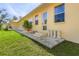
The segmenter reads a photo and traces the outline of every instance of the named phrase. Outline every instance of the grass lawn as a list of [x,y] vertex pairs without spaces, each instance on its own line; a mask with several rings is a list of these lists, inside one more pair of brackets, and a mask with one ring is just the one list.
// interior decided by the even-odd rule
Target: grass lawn
[[71,42],[65,41],[52,49],[49,49],[43,46],[38,43],[33,41],[30,39],[23,36],[19,34],[14,31],[0,31],[0,55],[2,56],[6,55],[4,56],[29,56],[27,55],[33,56],[37,56],[41,55],[41,56],[45,55],[43,56],[52,55],[79,55],[79,44],[76,44]]

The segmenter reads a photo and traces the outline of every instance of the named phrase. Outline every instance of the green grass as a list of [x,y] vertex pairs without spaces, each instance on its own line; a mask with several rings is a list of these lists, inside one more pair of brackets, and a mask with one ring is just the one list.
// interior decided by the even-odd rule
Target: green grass
[[42,56],[55,55],[59,55],[57,56],[62,55],[79,55],[79,44],[74,43],[66,41],[65,41],[62,43],[58,45],[52,49],[49,49],[43,46],[36,42],[31,40],[31,39],[25,37],[19,34],[14,31],[0,31],[0,56]]

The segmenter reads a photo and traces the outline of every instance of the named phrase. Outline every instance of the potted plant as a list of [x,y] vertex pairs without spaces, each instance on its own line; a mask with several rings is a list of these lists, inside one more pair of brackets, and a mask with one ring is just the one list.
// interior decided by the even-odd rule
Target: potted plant
[[30,32],[32,29],[32,23],[27,20],[25,20],[24,23],[24,25],[23,25],[26,30]]

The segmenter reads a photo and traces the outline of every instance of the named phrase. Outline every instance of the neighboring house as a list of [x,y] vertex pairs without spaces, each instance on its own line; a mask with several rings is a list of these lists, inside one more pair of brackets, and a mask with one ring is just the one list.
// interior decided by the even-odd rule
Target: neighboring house
[[22,23],[23,25],[24,18],[20,19],[22,20],[16,21],[18,20],[13,20],[10,22],[10,26],[17,28],[21,27]]
[[18,22],[11,21],[10,24],[10,26],[18,28],[16,27],[19,27],[20,23],[19,25]]
[[20,24],[17,26],[17,23],[16,25],[15,23],[15,28],[16,26],[18,27],[24,25],[23,24],[23,21],[26,20],[32,20],[33,28],[33,30],[39,31],[44,30],[42,31],[51,30],[58,30],[62,32],[62,37],[66,40],[71,41],[77,43],[79,43],[79,26],[78,28],[79,22],[79,4],[77,3],[65,3],[67,4],[59,3],[44,3],[46,4],[42,4],[36,8],[28,14],[20,21],[18,23]]

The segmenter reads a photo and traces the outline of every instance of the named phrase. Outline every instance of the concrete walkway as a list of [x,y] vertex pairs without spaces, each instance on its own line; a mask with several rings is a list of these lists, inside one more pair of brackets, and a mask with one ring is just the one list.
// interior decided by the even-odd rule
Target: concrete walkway
[[27,37],[31,38],[35,41],[36,41],[49,48],[50,48],[50,49],[64,41],[64,39],[53,38],[47,37],[41,38],[43,37],[37,37],[32,34],[29,33],[22,29],[18,29],[14,28],[12,29],[19,33]]

